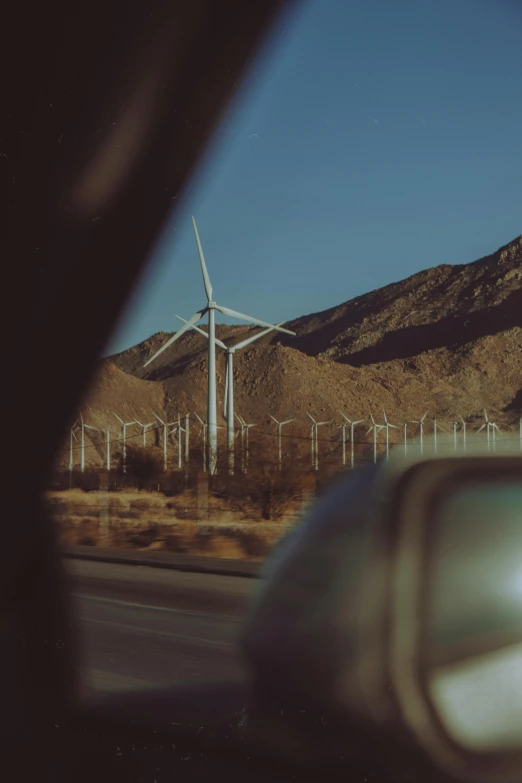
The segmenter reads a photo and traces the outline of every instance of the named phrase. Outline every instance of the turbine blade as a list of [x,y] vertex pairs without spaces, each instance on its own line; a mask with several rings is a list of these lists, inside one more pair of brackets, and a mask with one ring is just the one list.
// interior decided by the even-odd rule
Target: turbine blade
[[315,419],[311,416],[311,414],[307,412],[307,414],[311,421],[315,424],[316,424],[316,423]]
[[159,415],[153,414],[158,421],[163,425],[165,426],[165,422],[158,416]]
[[[193,324],[192,323],[191,328],[207,338],[209,337],[208,332],[201,328]],[[220,339],[214,338],[214,343],[226,351],[227,347]],[[186,324],[188,323],[185,319],[180,316],[175,314],[175,317],[182,321]]]
[[279,325],[272,326],[253,336],[244,340],[237,344],[233,346],[234,350],[240,349],[251,343],[264,336],[270,332],[277,329],[281,324],[277,324]]
[[156,357],[164,351],[174,342],[195,323],[203,316],[206,311],[206,308],[200,312],[194,314],[189,321],[185,322],[185,325],[172,336],[143,366],[144,368],[148,366]]
[[420,420],[422,422],[424,421],[428,413],[428,412],[427,410]]
[[283,425],[296,421],[293,419],[289,419],[291,420],[286,420],[280,423]]
[[353,422],[353,426],[358,425],[356,424],[364,423],[365,420],[358,420]]
[[208,302],[212,301],[212,287],[208,273],[200,240],[195,219],[193,215],[192,220],[195,234],[203,277],[204,285]]
[[270,414],[269,413],[270,419],[271,417],[273,421],[277,424],[279,424],[279,423],[275,417],[274,417]]
[[290,335],[295,337],[295,332],[293,332],[280,326],[274,326],[260,319],[257,319],[220,305],[216,305],[216,309],[220,311],[223,314],[258,325],[267,327],[271,330],[273,329]]
[[477,431],[477,432],[481,432],[486,426],[486,424],[482,425]]
[[113,413],[113,415],[121,422],[122,426],[124,423],[123,421],[117,414]]

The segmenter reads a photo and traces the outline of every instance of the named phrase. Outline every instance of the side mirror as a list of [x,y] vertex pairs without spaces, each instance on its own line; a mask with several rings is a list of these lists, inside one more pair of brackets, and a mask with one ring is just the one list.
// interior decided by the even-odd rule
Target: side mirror
[[389,658],[391,678],[400,710],[406,723],[429,753],[446,769],[462,779],[488,782],[520,780],[522,765],[522,460],[518,458],[479,458],[444,460],[420,465],[410,471],[394,521],[397,533],[394,557],[390,613],[391,627]]
[[[244,633],[244,651],[255,678],[268,683],[276,677],[279,691],[298,692],[300,701],[311,700],[318,709],[342,715],[370,736],[386,736],[415,750],[455,780],[489,783],[511,783],[519,780],[522,768],[522,457],[479,453],[414,460],[397,459],[348,474],[316,506],[267,563],[265,577]],[[338,739],[340,754],[354,739],[348,735]]]

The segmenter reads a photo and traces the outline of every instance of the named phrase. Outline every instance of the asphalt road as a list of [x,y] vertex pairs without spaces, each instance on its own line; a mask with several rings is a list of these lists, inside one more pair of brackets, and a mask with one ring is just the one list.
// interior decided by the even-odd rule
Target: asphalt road
[[174,571],[135,566],[67,559],[65,566],[69,575],[81,654],[81,668],[82,690],[86,696],[100,692],[119,692],[160,686],[193,683],[223,678],[241,681],[246,675],[237,647],[237,638],[250,596],[258,584],[254,579]]

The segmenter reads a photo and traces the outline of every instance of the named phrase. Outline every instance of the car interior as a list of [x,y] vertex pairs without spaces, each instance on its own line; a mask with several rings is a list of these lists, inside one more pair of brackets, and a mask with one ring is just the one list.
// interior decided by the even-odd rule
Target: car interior
[[[193,183],[226,107],[245,78],[269,31],[291,23],[299,0],[214,0],[127,2],[113,0],[78,5],[52,0],[44,5],[9,7],[1,56],[3,88],[2,164],[6,173],[4,252],[6,318],[4,368],[5,441],[11,445],[5,485],[4,540],[1,575],[2,779],[13,781],[165,781],[209,778],[256,781],[324,780],[441,782],[460,779],[450,764],[439,766],[415,735],[360,710],[347,715],[330,696],[336,682],[319,676],[323,659],[314,653],[316,638],[298,638],[299,665],[271,657],[262,609],[245,632],[244,649],[254,675],[248,687],[218,679],[207,684],[105,696],[86,704],[79,700],[75,662],[78,650],[68,584],[56,537],[41,495],[51,463],[122,309],[138,281],[162,226]],[[355,524],[354,552],[359,551],[360,499],[375,491],[382,472],[374,467],[362,471],[337,489]],[[306,572],[312,590],[317,588],[306,553],[296,557],[296,581]],[[323,643],[332,653],[325,660],[334,672],[341,647],[325,633]],[[276,573],[265,601],[278,603],[284,589]],[[384,710],[404,712],[397,704],[386,707],[385,684],[375,699]],[[508,457],[514,482],[520,474],[519,457]],[[115,126],[115,111],[124,106],[125,122]],[[273,644],[292,645],[282,632]],[[380,640],[368,645],[368,662]],[[36,421],[27,415],[37,407]]]

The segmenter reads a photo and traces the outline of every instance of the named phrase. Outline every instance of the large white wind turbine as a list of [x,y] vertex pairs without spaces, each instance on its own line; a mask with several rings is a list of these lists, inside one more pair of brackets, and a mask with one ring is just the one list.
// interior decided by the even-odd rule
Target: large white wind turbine
[[148,366],[154,359],[182,335],[186,331],[208,313],[208,392],[207,415],[209,458],[209,471],[211,475],[215,474],[217,466],[217,414],[216,391],[216,373],[215,350],[216,345],[215,330],[215,314],[216,310],[224,315],[228,316],[266,327],[274,328],[279,331],[293,335],[292,332],[279,326],[274,327],[266,322],[238,312],[229,308],[217,304],[213,299],[213,291],[206,265],[195,219],[192,219],[200,261],[207,303],[200,311],[196,312],[182,328],[177,332],[145,363],[144,367]]
[[[215,337],[215,344],[225,351],[226,357],[225,382],[224,403],[224,417],[227,421],[227,439],[228,461],[229,473],[232,475],[234,471],[234,442],[235,438],[234,425],[234,401],[233,378],[233,357],[235,352],[243,348],[274,330],[279,328],[283,322],[279,324],[268,328],[232,346],[228,346],[222,341]],[[190,327],[208,339],[209,333],[195,325]],[[180,316],[175,316],[186,324],[189,323]]]

